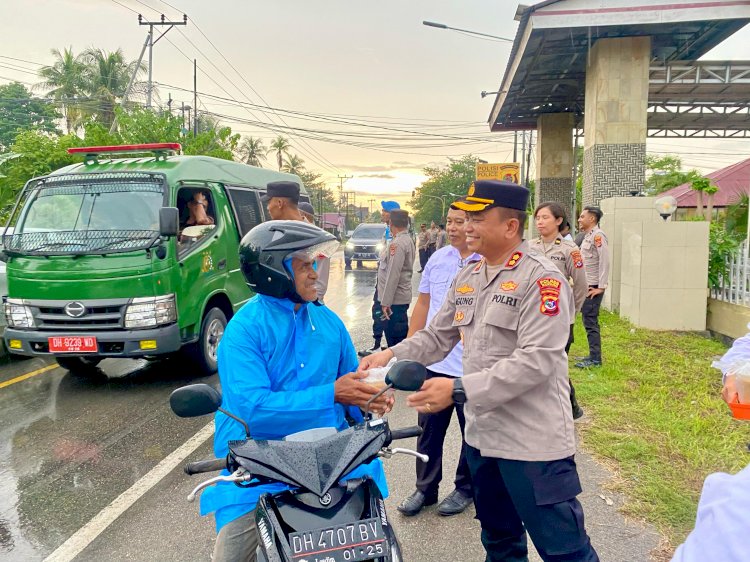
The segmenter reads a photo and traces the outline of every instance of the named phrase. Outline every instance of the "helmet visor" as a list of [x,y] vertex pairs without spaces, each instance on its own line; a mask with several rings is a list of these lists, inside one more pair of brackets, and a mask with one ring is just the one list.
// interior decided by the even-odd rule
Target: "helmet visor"
[[314,261],[320,258],[329,258],[339,249],[339,242],[336,240],[330,240],[294,252],[288,255],[288,258],[297,258],[306,261]]

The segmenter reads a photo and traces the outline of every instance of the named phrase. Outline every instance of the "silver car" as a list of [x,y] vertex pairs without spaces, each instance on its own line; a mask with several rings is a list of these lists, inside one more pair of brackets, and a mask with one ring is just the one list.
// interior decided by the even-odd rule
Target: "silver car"
[[378,261],[380,254],[384,247],[384,237],[386,225],[381,223],[364,223],[357,226],[345,247],[344,253],[346,268],[351,269],[352,261],[356,261],[358,267],[361,267],[363,261]]

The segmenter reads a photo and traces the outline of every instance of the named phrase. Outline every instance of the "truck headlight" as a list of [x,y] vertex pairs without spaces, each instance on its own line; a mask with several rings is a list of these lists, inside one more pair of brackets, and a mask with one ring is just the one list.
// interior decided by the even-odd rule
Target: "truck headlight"
[[125,328],[143,328],[154,327],[175,322],[177,317],[175,295],[173,294],[155,297],[150,297],[134,298],[128,306],[126,310],[125,319]]
[[29,307],[24,304],[23,300],[19,299],[10,299],[10,298],[5,301],[4,309],[7,325],[11,327],[22,328],[31,328],[35,327],[35,324],[33,316]]

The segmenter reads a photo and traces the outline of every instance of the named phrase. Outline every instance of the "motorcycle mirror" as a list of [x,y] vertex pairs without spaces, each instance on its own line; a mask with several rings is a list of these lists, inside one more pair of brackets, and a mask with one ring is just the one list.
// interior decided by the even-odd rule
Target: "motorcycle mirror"
[[177,415],[181,417],[196,417],[214,413],[219,410],[222,400],[221,392],[206,384],[193,384],[176,389],[172,393],[169,400],[172,411]]
[[416,391],[420,389],[425,381],[427,372],[425,366],[418,362],[406,360],[396,361],[390,369],[385,379],[386,384],[392,385],[394,389],[405,391]]

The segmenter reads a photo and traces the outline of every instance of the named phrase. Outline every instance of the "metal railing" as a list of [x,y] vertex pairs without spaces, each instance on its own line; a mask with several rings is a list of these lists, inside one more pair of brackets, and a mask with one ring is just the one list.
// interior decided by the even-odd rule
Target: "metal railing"
[[727,272],[726,276],[722,278],[721,288],[711,290],[711,297],[715,299],[734,304],[746,306],[750,307],[750,260],[748,257],[748,240],[744,240],[741,244],[737,251],[727,259]]

